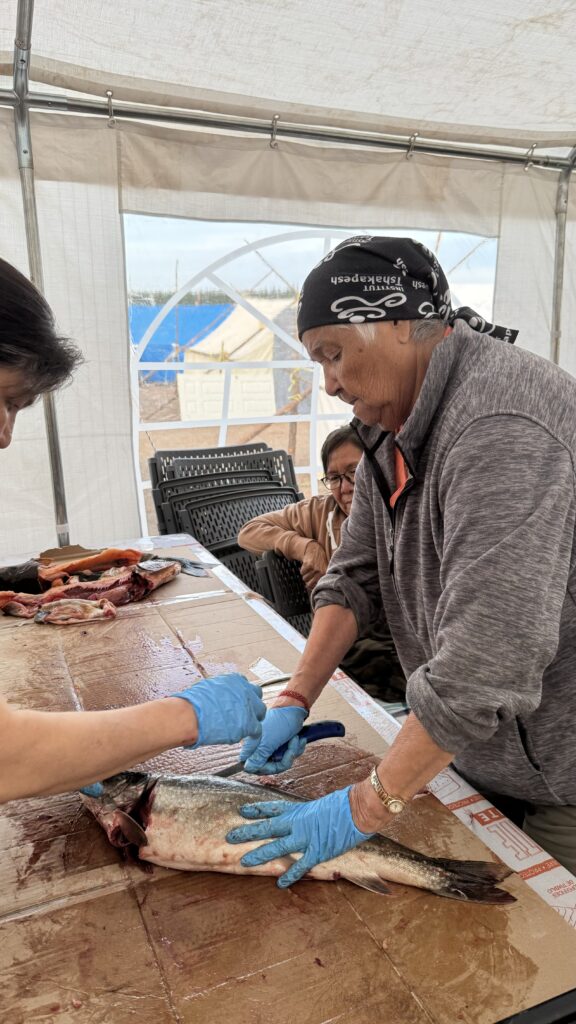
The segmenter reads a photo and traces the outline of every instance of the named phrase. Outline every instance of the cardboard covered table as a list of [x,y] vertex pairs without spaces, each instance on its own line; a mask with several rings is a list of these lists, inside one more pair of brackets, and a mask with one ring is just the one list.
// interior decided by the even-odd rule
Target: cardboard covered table
[[[490,860],[486,843],[520,872],[503,883],[518,899],[508,908],[453,902],[416,889],[397,886],[392,897],[379,896],[344,882],[302,881],[288,891],[279,891],[273,879],[153,869],[149,874],[122,860],[75,794],[15,802],[0,808],[0,1019],[3,1024],[289,1024],[494,1024],[507,1018],[536,1024],[571,1019],[576,969],[576,881],[448,769],[394,826],[393,839],[432,855]],[[156,538],[156,548],[204,560],[209,577],[182,576],[155,593],[153,600],[119,609],[117,619],[56,628],[7,617],[0,618],[1,691],[16,707],[71,710],[117,707],[176,692],[196,681],[202,672],[240,671],[264,684],[267,698],[283,687],[272,680],[293,670],[303,640],[201,548],[186,536]],[[346,741],[324,741],[311,748],[281,780],[281,787],[311,798],[363,777],[393,737],[397,724],[353,683],[338,672],[314,708],[314,718],[338,718],[346,724]],[[236,759],[237,748],[215,747],[196,751],[174,750],[150,762],[151,769],[189,773],[216,770]]]

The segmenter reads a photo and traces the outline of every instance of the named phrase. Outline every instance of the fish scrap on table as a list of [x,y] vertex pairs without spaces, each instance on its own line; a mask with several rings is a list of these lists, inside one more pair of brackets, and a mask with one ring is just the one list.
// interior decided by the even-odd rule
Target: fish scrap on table
[[[10,591],[0,591],[0,609],[5,614],[28,619],[34,618],[38,622],[61,624],[101,617],[109,618],[115,616],[108,605],[115,607],[142,600],[159,587],[168,582],[180,573],[181,568],[177,561],[169,559],[159,559],[140,561],[135,565],[133,555],[142,558],[141,552],[126,552],[130,557],[129,564],[109,566],[89,580],[82,580],[79,575],[68,575],[68,570],[78,566],[82,560],[59,568],[47,590],[41,594],[17,593]],[[47,605],[51,606],[48,614],[44,614]]]
[[[134,859],[178,870],[280,876],[295,859],[291,856],[246,869],[239,862],[244,854],[260,845],[261,841],[232,846],[225,841],[226,832],[239,824],[239,807],[262,800],[263,788],[257,784],[222,778],[216,775],[163,776],[127,771],[109,778],[102,783],[102,794],[97,797],[81,794],[83,801],[104,828],[112,844],[123,849]],[[414,886],[451,899],[501,905],[516,902],[514,895],[495,886],[513,872],[502,863],[434,858],[417,852],[378,834],[347,853],[315,867],[306,877],[327,881],[343,879],[382,895],[390,892],[387,882]],[[302,798],[266,787],[266,798],[272,791],[280,799],[293,803],[307,802]]]

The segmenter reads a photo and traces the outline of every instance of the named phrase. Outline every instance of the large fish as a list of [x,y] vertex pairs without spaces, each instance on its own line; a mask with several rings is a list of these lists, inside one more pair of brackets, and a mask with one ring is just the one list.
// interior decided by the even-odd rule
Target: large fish
[[[294,859],[288,857],[253,868],[243,868],[239,862],[242,856],[262,841],[230,846],[225,840],[226,832],[242,823],[238,809],[244,804],[259,801],[272,794],[290,802],[304,802],[301,798],[254,784],[210,775],[176,776],[154,776],[139,772],[123,772],[104,781],[101,797],[83,796],[83,800],[102,825],[112,845],[129,848],[140,860],[175,869],[280,876]],[[489,862],[449,860],[427,857],[382,836],[377,836],[345,854],[315,867],[307,877],[323,880],[346,879],[373,892],[388,893],[387,881],[415,886],[453,899],[500,904],[512,903],[516,898],[494,885],[512,873],[506,865]]]

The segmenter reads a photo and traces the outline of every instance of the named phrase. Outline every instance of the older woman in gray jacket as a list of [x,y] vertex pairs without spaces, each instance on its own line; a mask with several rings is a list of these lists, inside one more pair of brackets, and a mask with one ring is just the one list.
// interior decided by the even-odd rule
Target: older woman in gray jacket
[[261,739],[245,744],[246,768],[260,773],[273,770],[268,756],[282,741],[291,740],[284,770],[304,748],[296,734],[303,718],[356,635],[385,611],[408,682],[407,695],[411,711],[391,749],[368,779],[315,802],[312,814],[274,804],[261,805],[261,821],[235,830],[231,840],[276,838],[245,857],[252,864],[298,850],[303,856],[279,881],[289,885],[318,862],[340,853],[387,825],[421,787],[452,761],[463,775],[507,811],[561,863],[576,871],[576,474],[576,381],[557,367],[512,345],[516,333],[485,322],[469,308],[452,310],[447,280],[433,253],[409,239],[363,236],[346,240],[324,258],[306,279],[299,311],[299,334],[312,359],[322,364],[327,392],[352,405],[365,456],[357,472],[354,508],[344,527],[341,546],[314,592],[315,615],[312,632],[285,697],[267,715]]

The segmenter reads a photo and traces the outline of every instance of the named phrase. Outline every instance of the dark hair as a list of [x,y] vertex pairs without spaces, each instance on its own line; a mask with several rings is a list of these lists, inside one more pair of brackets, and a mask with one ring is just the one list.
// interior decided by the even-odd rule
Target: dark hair
[[53,314],[45,298],[27,278],[6,261],[0,259],[0,367],[10,367],[20,371],[25,379],[27,389],[36,396],[57,389],[69,380],[74,370],[82,361],[82,355],[76,345],[68,339],[58,335]]
[[324,473],[328,471],[328,463],[331,453],[345,443],[352,443],[362,452],[362,447],[358,436],[353,428],[349,424],[333,430],[326,438],[321,449],[321,457]]

